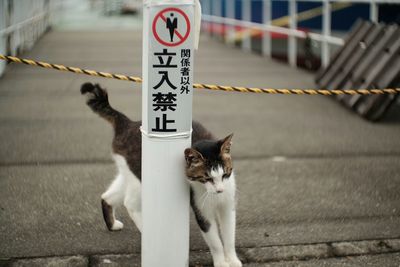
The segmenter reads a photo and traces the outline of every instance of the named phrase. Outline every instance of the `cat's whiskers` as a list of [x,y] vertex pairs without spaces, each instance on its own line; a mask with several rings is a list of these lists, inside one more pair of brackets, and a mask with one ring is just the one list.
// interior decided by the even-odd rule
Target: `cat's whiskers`
[[198,203],[199,202],[200,202],[204,200],[205,199],[208,192],[206,190],[199,199]]
[[203,209],[207,199],[209,197],[210,193],[207,191],[206,190],[206,195],[203,201],[201,209]]
[[216,193],[212,193],[211,202],[210,200],[210,205],[216,205],[218,201],[219,196],[220,195]]

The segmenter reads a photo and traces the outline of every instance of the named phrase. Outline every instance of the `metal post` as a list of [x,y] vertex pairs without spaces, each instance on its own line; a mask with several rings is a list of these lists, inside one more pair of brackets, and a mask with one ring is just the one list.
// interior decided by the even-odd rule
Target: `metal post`
[[142,267],[162,266],[171,267],[188,267],[189,253],[189,189],[184,172],[184,150],[191,146],[192,104],[193,85],[194,9],[194,0],[166,0],[162,1],[154,0],[149,0],[144,3],[143,28],[143,62],[142,121],[142,250]]
[[[208,0],[203,0],[202,3],[202,7],[204,14],[211,15],[212,15],[211,10],[210,1]],[[211,28],[212,22],[208,21],[206,23],[202,23],[203,26],[206,31],[210,36],[211,34]]]
[[379,21],[379,12],[378,5],[375,1],[371,1],[370,4],[370,20],[375,23],[378,23]]
[[323,30],[322,51],[322,66],[325,67],[329,64],[330,58],[330,49],[328,39],[331,33],[331,6],[329,0],[324,0],[323,3]]
[[[225,2],[226,14],[226,18],[236,19],[235,18],[235,0],[226,0]],[[229,44],[234,44],[235,40],[235,35],[236,31],[235,30],[235,26],[225,24],[227,30],[226,32],[225,41]]]
[[[0,32],[8,27],[7,26],[8,0],[0,0]],[[6,43],[7,37],[6,33],[0,33],[0,53],[5,54],[7,54],[7,46],[6,48],[7,43],[7,41]],[[0,61],[0,76],[2,75],[5,69],[6,65],[6,61],[2,61],[1,63]]]
[[[212,19],[209,25],[209,32],[210,36],[213,36],[214,35],[215,27],[215,23],[214,19]],[[209,0],[207,4],[209,9],[209,14],[213,16],[214,15],[214,11],[215,11],[213,7],[213,0]]]
[[[263,0],[263,21],[264,25],[270,26],[271,25],[272,15],[272,1],[270,0]],[[268,31],[264,31],[263,33],[262,46],[262,52],[264,56],[271,56],[272,45],[271,44],[271,33]]]
[[[221,0],[213,0],[212,5],[213,15],[218,17],[222,17],[222,4]],[[216,36],[220,37],[224,37],[223,36],[219,34],[222,34],[222,29],[223,25],[220,23],[214,23],[213,25],[213,29]]]
[[[242,30],[243,34],[242,39],[242,49],[245,51],[251,51],[251,28],[243,28]],[[245,0],[243,1],[242,2],[242,20],[251,22],[251,0]]]
[[[295,67],[297,64],[297,40],[296,36],[292,35],[289,35],[288,40],[288,59],[290,66]],[[290,29],[292,30],[292,34],[297,28],[297,11],[296,0],[290,0],[289,3],[289,23]]]

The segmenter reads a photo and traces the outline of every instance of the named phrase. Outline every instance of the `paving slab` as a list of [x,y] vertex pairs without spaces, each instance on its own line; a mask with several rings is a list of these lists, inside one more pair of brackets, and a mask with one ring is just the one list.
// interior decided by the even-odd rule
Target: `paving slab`
[[330,249],[329,245],[325,244],[314,244],[310,245],[294,246],[290,246],[278,247],[280,246],[273,247],[253,248],[245,250],[244,254],[247,260],[251,262],[259,262],[278,261],[286,259],[290,259],[305,260],[312,258],[327,258],[330,253]]
[[10,267],[73,267],[87,267],[89,263],[89,259],[83,256],[70,256],[68,257],[54,257],[34,259],[23,259],[17,260],[9,264]]
[[[286,246],[278,246],[244,249],[240,249],[239,256],[244,264],[244,267],[289,266],[392,266],[398,266],[399,258],[399,248],[382,250],[378,255],[370,252],[364,255],[365,251],[360,251],[353,255],[351,250],[342,257],[334,257],[330,244],[314,244],[310,245]],[[36,266],[78,266],[101,267],[105,266],[126,267],[139,267],[141,263],[141,255],[137,253],[135,254],[109,254],[84,256],[78,255],[74,256],[56,257],[27,258],[21,259],[0,259],[0,267]],[[212,267],[212,261],[210,251],[190,251],[189,267]],[[379,242],[384,243],[392,241],[399,242],[397,238],[396,240],[382,240]],[[373,245],[374,241],[362,241]],[[379,251],[374,250],[376,254]]]
[[91,257],[91,266],[94,267],[141,267],[141,263],[140,254],[127,254],[123,255],[96,255]]
[[352,257],[326,259],[303,261],[290,261],[288,262],[284,261],[276,263],[259,263],[245,264],[244,267],[328,267],[326,266],[333,267],[383,267],[381,266],[390,267],[398,267],[400,260],[400,253],[394,253],[392,254],[371,255]]

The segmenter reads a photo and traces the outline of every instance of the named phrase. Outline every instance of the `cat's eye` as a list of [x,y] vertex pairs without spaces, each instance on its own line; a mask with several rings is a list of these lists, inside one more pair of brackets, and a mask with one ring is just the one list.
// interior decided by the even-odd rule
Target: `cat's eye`
[[223,178],[225,179],[230,177],[230,174],[226,173],[224,173],[222,177]]
[[214,180],[212,178],[208,177],[207,179],[206,177],[206,182],[214,183]]

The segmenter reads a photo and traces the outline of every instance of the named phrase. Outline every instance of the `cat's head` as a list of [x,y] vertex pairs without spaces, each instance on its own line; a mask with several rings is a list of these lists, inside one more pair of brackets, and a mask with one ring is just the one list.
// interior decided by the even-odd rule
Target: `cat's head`
[[185,151],[186,167],[186,174],[190,182],[203,184],[209,193],[222,193],[224,190],[224,183],[232,174],[232,160],[230,152],[233,134],[232,134],[218,141],[205,140],[199,141],[193,144],[192,148],[187,148]]

